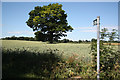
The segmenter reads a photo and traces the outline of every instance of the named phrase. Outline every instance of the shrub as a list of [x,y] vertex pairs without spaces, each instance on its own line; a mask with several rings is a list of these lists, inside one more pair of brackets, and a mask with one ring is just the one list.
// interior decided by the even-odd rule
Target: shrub
[[[120,51],[118,51],[111,45],[104,45],[103,42],[105,41],[101,40],[100,43],[100,78],[108,79],[112,79],[115,78],[113,79],[118,78],[119,80],[120,76],[120,70],[119,72],[120,68],[119,65],[120,67],[120,61],[119,63],[120,59]],[[93,69],[96,70],[98,69],[96,69],[97,67],[97,41],[96,43],[95,41],[91,43],[91,52],[90,53],[92,54],[93,58],[92,57],[93,65]],[[102,36],[103,39],[107,38],[105,37],[107,36]],[[104,31],[103,33],[105,34]]]

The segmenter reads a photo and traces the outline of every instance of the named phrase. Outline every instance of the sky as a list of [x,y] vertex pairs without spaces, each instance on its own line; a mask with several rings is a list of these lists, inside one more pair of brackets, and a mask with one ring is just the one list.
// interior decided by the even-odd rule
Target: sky
[[[107,28],[110,30],[114,28],[117,29],[118,27],[118,2],[60,2],[58,3],[63,5],[62,9],[66,11],[64,12],[67,13],[67,18],[68,24],[72,26],[75,29],[71,32],[68,32],[67,35],[67,37],[62,38],[62,39],[66,38],[72,40],[90,40],[97,37],[97,27],[95,26],[93,26],[93,20],[97,18],[97,16],[100,16],[100,27],[101,29],[106,27]],[[2,5],[2,37],[9,37],[14,35],[16,36],[20,36],[33,37],[35,36],[33,30],[29,27],[27,26],[26,21],[27,21],[29,17],[28,13],[32,10],[35,8],[33,7],[47,5],[54,2],[3,2]]]

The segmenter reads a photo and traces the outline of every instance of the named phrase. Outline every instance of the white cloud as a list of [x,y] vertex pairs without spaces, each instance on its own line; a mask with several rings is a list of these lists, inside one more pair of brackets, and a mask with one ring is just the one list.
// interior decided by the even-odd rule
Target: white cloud
[[79,30],[79,32],[96,32],[96,29],[98,28],[94,27],[78,27],[74,29]]
[[9,34],[34,34],[34,32],[28,31],[14,31],[10,32],[6,32]]
[[97,30],[82,30],[84,31],[80,31],[83,32],[97,32]]
[[21,34],[21,32],[16,32],[18,31],[14,32],[7,32],[10,34]]
[[[90,27],[78,27],[74,28],[74,30],[78,30],[80,32],[88,32],[93,33],[97,32],[97,26],[92,27],[94,26]],[[31,35],[35,33],[32,31],[13,31],[11,32],[6,32],[9,34],[27,34]],[[107,28],[109,30],[107,31],[112,31],[112,29],[118,29],[118,26],[100,26],[100,29]],[[68,33],[64,33],[67,34],[71,34],[73,32],[66,32]]]
[[[97,32],[97,27],[96,26],[92,27],[94,26],[90,27],[77,27],[73,29],[78,30],[80,31],[78,32]],[[106,28],[110,31],[113,29],[117,29],[118,31],[118,26],[100,26],[100,29]]]
[[118,29],[118,26],[101,26],[101,28],[113,29]]
[[77,28],[73,28],[76,29],[93,29],[95,27],[75,27]]

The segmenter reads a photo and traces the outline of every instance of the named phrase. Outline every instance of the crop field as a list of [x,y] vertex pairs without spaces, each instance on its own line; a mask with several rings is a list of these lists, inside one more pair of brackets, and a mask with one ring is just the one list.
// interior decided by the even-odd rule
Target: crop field
[[[41,53],[49,49],[53,50],[57,50],[55,49],[59,50],[59,54],[60,52],[64,57],[66,59],[74,55],[75,55],[79,56],[77,57],[79,61],[80,60],[83,59],[83,61],[88,62],[91,60],[91,54],[89,54],[90,52],[90,46],[91,48],[90,44],[80,43],[82,44],[68,43],[64,43],[50,44],[46,42],[36,41],[29,41],[13,40],[2,40],[2,46],[3,48],[15,50],[16,49],[22,50],[26,50],[30,52]],[[115,45],[113,47],[117,50],[118,50],[118,46],[117,43],[111,43]],[[107,45],[106,42],[105,45]]]
[[34,41],[27,41],[13,40],[3,40],[2,42],[2,46],[3,48],[12,49],[12,50],[17,49],[24,50],[24,49],[31,52],[37,52],[35,53],[39,52],[43,52],[47,50],[48,49],[50,49],[55,50],[55,49],[59,50],[60,54],[61,52],[62,54],[65,58],[68,58],[73,55],[77,55],[78,57],[76,58],[83,59],[84,56],[84,61],[88,61],[86,62],[90,61],[90,57],[91,59],[89,52],[90,54],[90,44],[81,44],[83,43],[79,44],[69,43],[64,43],[50,44],[46,42]]
[[[73,78],[77,76],[77,77],[84,78],[95,78],[97,74],[96,75],[96,70],[95,68],[96,64],[92,63],[96,60],[93,61],[94,55],[90,54],[89,54],[91,50],[91,44],[89,43],[63,43],[49,44],[48,42],[32,41],[13,40],[2,40],[2,72],[2,77],[5,78],[40,78],[44,79],[55,78]],[[105,53],[102,59],[100,59],[106,61],[107,63],[109,60],[109,63],[108,65],[104,64],[106,69],[107,66],[111,66],[111,65],[116,68],[117,65],[117,69],[116,70],[112,69],[111,68],[111,73],[109,70],[109,75],[111,75],[114,71],[114,76],[117,73],[117,77],[119,77],[119,68],[120,68],[116,60],[116,65],[114,65],[110,62],[115,60],[112,60],[118,57],[118,53],[111,52],[115,54],[110,55],[110,57],[105,55],[105,54],[109,54],[109,50],[110,50],[113,48],[109,48],[111,49],[108,49],[107,53]],[[109,47],[114,47],[116,51],[119,48],[117,47],[119,46],[113,45]],[[104,68],[101,67],[101,70],[104,69]],[[104,46],[108,46],[110,45],[106,45]],[[107,58],[108,58],[110,59],[106,59]],[[102,52],[104,53],[104,51]],[[115,71],[117,70],[117,72]],[[115,56],[117,57],[114,57]]]
[[[90,44],[82,44],[68,43],[64,43],[50,44],[46,42],[34,41],[29,41],[11,40],[2,40],[2,59],[3,67],[2,65],[3,74],[3,78],[10,78],[14,77],[25,78],[62,78],[66,78],[71,77],[74,75],[80,75],[78,74],[81,69],[82,65],[79,64],[83,63],[86,64],[90,63],[91,59],[90,48]],[[75,66],[77,65],[78,67]],[[72,69],[72,73],[71,71]],[[81,66],[78,66],[79,65]]]

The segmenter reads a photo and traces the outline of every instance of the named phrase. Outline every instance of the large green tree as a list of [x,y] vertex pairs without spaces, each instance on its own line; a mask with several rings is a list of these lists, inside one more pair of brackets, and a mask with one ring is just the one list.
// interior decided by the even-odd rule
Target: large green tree
[[46,6],[41,6],[43,7],[39,6],[35,7],[34,10],[33,10],[28,14],[30,15],[28,21],[26,22],[29,27],[33,29],[33,31],[37,31],[35,32],[35,36],[37,33],[37,37],[41,38],[40,37],[43,39],[39,39],[43,41],[47,40],[51,42],[52,44],[54,40],[60,39],[60,37],[67,36],[65,33],[68,31],[72,31],[74,29],[69,25],[68,24],[68,23],[66,19],[67,18],[67,14],[65,12],[62,8],[62,5],[57,3],[54,4],[50,4]]

